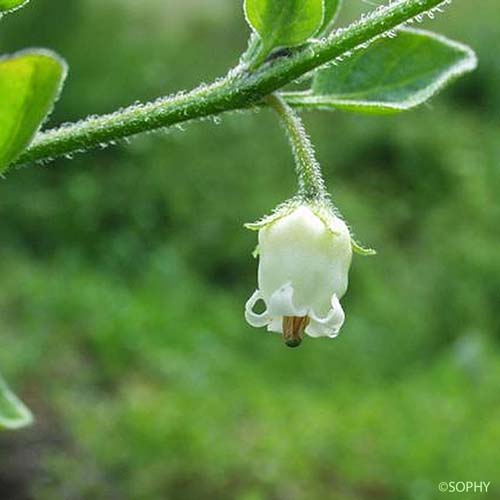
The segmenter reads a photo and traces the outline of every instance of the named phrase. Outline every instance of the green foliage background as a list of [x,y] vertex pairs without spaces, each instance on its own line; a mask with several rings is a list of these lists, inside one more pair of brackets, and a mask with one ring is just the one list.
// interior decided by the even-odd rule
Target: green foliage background
[[[278,337],[246,326],[242,306],[256,285],[255,235],[241,227],[294,193],[291,154],[272,113],[234,114],[177,130],[147,135],[120,145],[42,167],[14,169],[0,184],[0,368],[38,417],[34,428],[0,435],[0,490],[2,499],[283,499],[433,499],[440,481],[465,480],[493,481],[486,499],[499,497],[500,385],[499,331],[500,275],[500,141],[500,63],[493,48],[497,35],[497,0],[482,0],[480,10],[474,2],[457,2],[429,26],[472,45],[479,52],[480,68],[426,106],[408,114],[384,117],[307,113],[305,118],[336,201],[362,241],[379,249],[378,257],[354,260],[350,290],[344,302],[348,320],[339,339],[308,341],[296,352],[285,348]],[[239,3],[227,0],[141,0],[37,0],[21,12],[1,20],[0,48],[7,53],[29,45],[50,47],[66,57],[71,69],[64,94],[50,123],[55,124],[193,86],[222,74],[246,46],[247,31]],[[368,5],[358,0],[345,7],[340,21],[346,21]]]

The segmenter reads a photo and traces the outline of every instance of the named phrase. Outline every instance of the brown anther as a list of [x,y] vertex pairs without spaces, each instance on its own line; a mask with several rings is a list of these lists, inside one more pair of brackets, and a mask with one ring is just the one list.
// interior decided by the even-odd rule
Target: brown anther
[[283,335],[285,343],[288,347],[297,347],[302,343],[303,334],[305,329],[309,323],[309,317],[306,316],[302,317],[288,316],[284,316],[282,321],[283,331]]

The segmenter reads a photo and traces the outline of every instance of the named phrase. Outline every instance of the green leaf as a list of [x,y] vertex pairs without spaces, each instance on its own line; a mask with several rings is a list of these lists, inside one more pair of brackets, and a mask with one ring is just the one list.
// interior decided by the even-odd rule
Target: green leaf
[[22,7],[23,6],[29,2],[29,0],[0,0],[0,13],[2,12],[6,12],[15,10]]
[[28,425],[32,423],[33,419],[31,412],[10,390],[4,380],[0,376],[0,429],[17,429]]
[[407,110],[425,102],[454,79],[474,69],[478,65],[475,53],[467,46],[430,32],[406,28],[399,31],[396,38],[381,38],[367,48],[361,50],[343,62],[325,69],[319,70],[315,77],[310,91],[285,94],[287,101],[294,106],[330,109],[334,108],[366,113],[387,113]]
[[21,52],[0,60],[0,173],[4,171],[29,144],[52,109],[54,103],[58,97],[67,72],[67,67],[65,62],[52,52],[41,50]]
[[290,47],[302,44],[315,34],[316,34],[323,23],[324,15],[324,9],[323,0],[245,0],[244,7],[247,21],[254,31],[260,35],[262,44],[261,61],[265,58],[272,49],[279,47]]
[[324,16],[323,23],[321,27],[317,32],[321,34],[326,32],[332,25],[336,18],[342,4],[342,0],[324,0]]

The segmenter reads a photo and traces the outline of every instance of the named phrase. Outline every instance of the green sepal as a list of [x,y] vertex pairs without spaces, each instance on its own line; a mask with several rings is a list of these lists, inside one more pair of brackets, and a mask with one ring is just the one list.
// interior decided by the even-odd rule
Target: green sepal
[[333,221],[335,218],[339,219],[343,219],[338,211],[329,198],[320,198],[320,199],[307,202],[307,204],[311,209],[314,214],[322,221],[332,234],[337,235],[338,233],[333,227]]
[[288,215],[304,203],[300,197],[294,197],[284,202],[276,207],[271,214],[265,216],[256,222],[243,224],[245,228],[254,231],[258,231],[266,227],[280,219]]
[[13,430],[21,428],[31,424],[33,421],[33,417],[31,412],[27,407],[9,388],[1,376],[0,377],[0,430]]
[[351,238],[351,243],[354,253],[355,253],[361,256],[373,256],[377,254],[376,250],[369,248],[364,247],[353,238]]
[[[306,200],[299,196],[297,196],[284,202],[274,209],[272,213],[253,223],[245,223],[244,227],[254,231],[258,231],[271,225],[292,212],[301,206],[308,206],[315,215],[322,221],[332,234],[337,235],[338,233],[334,228],[333,221],[336,219],[344,219],[329,198],[319,198],[316,200]],[[373,249],[364,247],[351,236],[351,244],[354,253],[363,256],[374,256],[377,252]],[[259,248],[258,244],[252,253],[253,258],[257,258],[259,254]]]
[[327,227],[333,234],[338,234],[333,228],[333,217],[342,218],[334,206],[328,198],[320,198],[316,200],[306,200],[298,195],[277,206],[271,214],[265,216],[256,222],[250,223],[246,223],[244,227],[254,231],[258,231],[274,223],[284,217],[288,215],[296,209],[302,206],[308,206],[311,210]]

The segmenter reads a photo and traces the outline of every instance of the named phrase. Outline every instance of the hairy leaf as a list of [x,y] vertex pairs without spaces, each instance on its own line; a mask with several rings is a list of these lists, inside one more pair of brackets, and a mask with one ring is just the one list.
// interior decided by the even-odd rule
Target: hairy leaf
[[4,171],[29,144],[45,119],[52,109],[55,101],[58,97],[67,71],[66,63],[53,53],[48,51],[39,50],[22,52],[0,60],[0,173]]
[[412,29],[404,29],[399,31],[396,38],[381,38],[365,49],[360,50],[351,57],[335,66],[318,71],[315,77],[310,91],[292,93],[285,95],[289,103],[297,106],[319,108],[338,108],[352,111],[370,113],[386,113],[407,110],[425,102],[455,78],[474,69],[478,63],[473,51],[467,46],[430,32]]
[[33,420],[31,412],[10,390],[4,380],[0,376],[0,429],[17,429],[30,424]]
[[323,22],[324,16],[324,9],[323,0],[246,0],[244,5],[246,18],[251,27],[260,35],[265,54],[277,47],[289,47],[299,45],[305,42],[312,36],[317,33]]

